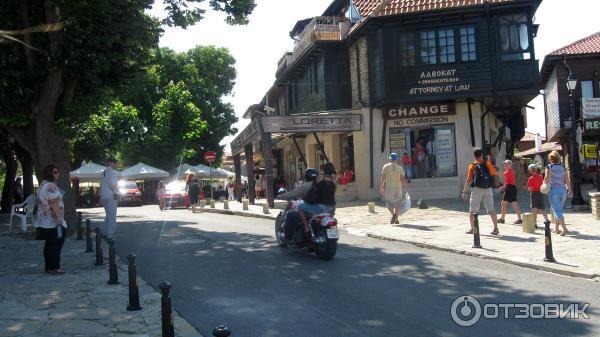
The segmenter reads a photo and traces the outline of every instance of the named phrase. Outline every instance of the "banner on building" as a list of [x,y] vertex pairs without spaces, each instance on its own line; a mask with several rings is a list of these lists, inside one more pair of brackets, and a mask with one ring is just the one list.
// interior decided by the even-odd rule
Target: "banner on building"
[[303,133],[316,132],[340,132],[361,131],[361,115],[357,114],[322,114],[320,115],[308,115],[286,116],[263,117],[262,121],[264,132],[269,133],[278,133],[299,132]]
[[455,115],[456,113],[454,103],[438,103],[434,104],[406,105],[384,109],[384,116],[388,119],[404,119],[424,117],[433,117]]
[[582,103],[581,103],[583,118],[586,119],[596,119],[600,118],[600,98],[582,98]]

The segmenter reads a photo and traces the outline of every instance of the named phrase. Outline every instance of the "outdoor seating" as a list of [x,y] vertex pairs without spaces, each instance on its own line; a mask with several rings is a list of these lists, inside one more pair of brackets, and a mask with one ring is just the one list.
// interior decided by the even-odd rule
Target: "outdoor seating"
[[11,210],[9,225],[9,232],[12,233],[12,229],[13,217],[19,218],[21,222],[21,228],[23,232],[27,232],[27,220],[31,218],[31,223],[33,226],[33,209],[36,202],[37,202],[35,193],[32,193],[27,197],[23,203],[16,204],[12,205]]

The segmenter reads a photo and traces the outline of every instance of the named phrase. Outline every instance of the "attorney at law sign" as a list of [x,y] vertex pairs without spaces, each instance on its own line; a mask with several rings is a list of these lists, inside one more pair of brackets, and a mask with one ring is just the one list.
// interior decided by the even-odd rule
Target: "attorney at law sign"
[[600,118],[600,98],[582,98],[582,105],[581,103],[583,118],[586,119],[596,119]]

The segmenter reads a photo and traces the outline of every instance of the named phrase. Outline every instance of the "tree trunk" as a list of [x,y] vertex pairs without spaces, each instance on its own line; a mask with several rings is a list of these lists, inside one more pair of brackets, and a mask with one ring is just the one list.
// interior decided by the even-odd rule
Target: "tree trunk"
[[14,188],[14,183],[16,178],[18,165],[14,155],[11,144],[4,144],[1,148],[2,156],[6,166],[5,183],[2,191],[2,195],[0,213],[10,213],[13,202]]
[[23,194],[24,198],[34,192],[33,175],[34,172],[33,167],[33,161],[30,155],[17,143],[14,144],[14,149],[21,166],[23,174]]

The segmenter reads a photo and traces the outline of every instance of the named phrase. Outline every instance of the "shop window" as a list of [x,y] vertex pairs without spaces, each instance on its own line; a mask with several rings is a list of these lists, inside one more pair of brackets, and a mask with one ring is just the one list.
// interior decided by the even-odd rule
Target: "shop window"
[[405,33],[400,35],[399,41],[400,51],[400,59],[402,67],[414,66],[416,62],[416,54],[414,37],[414,33]]
[[421,64],[427,64],[434,65],[437,63],[436,42],[436,31],[425,31],[420,33],[420,46]]
[[460,37],[461,57],[461,61],[465,62],[472,61],[477,61],[476,34],[476,29],[472,26],[460,28]]
[[594,95],[593,81],[589,80],[583,80],[582,82],[581,80],[581,85],[582,97],[585,98],[592,98],[596,97]]
[[438,31],[438,45],[440,53],[440,63],[444,64],[447,63],[453,63],[456,61],[455,42],[455,37],[453,29],[444,29]]
[[531,58],[531,49],[528,22],[526,14],[522,14],[518,15],[510,15],[501,17],[499,21],[500,29],[499,28],[500,35],[501,59],[504,61],[527,60]]
[[438,126],[430,126],[419,128],[391,128],[389,134],[390,152],[395,152],[399,154],[401,162],[407,176],[412,179],[444,177],[452,177],[457,175],[456,155],[455,132],[453,125],[440,125]]
[[339,176],[338,182],[343,185],[353,182],[355,178],[354,153],[353,134],[344,134],[340,136],[340,142],[341,164],[337,171],[339,171],[338,178]]

